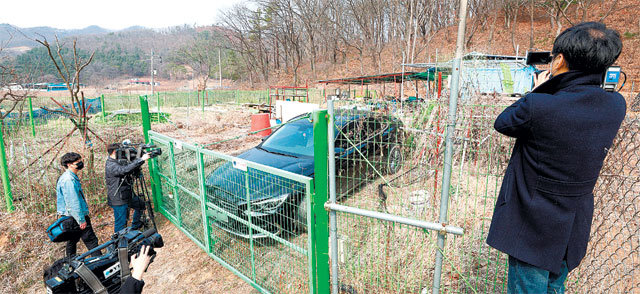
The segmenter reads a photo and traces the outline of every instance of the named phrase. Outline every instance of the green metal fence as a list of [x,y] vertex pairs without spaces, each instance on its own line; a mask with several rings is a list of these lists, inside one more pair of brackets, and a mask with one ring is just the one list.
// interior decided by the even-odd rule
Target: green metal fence
[[159,179],[158,209],[197,244],[216,260],[262,292],[295,293],[314,293],[313,275],[315,271],[311,268],[313,231],[309,230],[311,221],[312,182],[311,178],[236,158],[173,139],[154,132],[149,132],[150,141],[165,151],[156,161]]

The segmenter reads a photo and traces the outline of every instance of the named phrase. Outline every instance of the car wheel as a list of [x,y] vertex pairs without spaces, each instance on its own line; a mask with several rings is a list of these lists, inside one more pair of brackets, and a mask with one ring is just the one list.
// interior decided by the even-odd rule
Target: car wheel
[[387,173],[389,174],[393,174],[397,172],[401,167],[403,159],[403,157],[401,151],[400,146],[396,145],[392,145],[389,149],[387,157]]
[[298,232],[302,233],[307,231],[307,204],[308,198],[306,194],[302,197],[302,199],[301,200],[296,207],[294,220],[295,224],[294,226]]

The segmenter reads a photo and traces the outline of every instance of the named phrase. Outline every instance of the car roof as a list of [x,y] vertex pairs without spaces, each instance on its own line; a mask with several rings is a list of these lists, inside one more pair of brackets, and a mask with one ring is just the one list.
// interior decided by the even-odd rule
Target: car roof
[[[375,113],[368,110],[348,109],[338,109],[335,113],[335,122],[337,126],[343,126],[352,121],[354,121],[364,117],[371,117]],[[306,116],[310,116],[311,114],[310,112],[308,113],[301,114],[290,119],[290,121],[302,118]]]

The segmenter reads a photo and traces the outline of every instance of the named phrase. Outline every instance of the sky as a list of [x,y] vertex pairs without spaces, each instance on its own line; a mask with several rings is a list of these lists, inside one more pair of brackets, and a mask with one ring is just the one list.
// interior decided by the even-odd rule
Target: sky
[[243,0],[180,0],[176,1],[158,0],[154,1],[142,0],[104,0],[100,1],[90,0],[79,1],[75,0],[52,1],[32,0],[2,0],[0,7],[0,23],[6,23],[23,28],[42,26],[48,26],[63,29],[80,29],[92,25],[97,25],[106,29],[117,30],[133,26],[141,26],[151,28],[161,28],[185,24],[192,25],[210,25],[218,22],[219,10],[232,7],[234,4],[243,2]]

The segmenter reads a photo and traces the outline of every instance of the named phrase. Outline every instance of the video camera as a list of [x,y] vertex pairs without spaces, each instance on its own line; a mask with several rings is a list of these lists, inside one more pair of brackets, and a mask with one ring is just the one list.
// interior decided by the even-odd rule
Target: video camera
[[125,165],[141,157],[145,154],[149,154],[149,157],[152,158],[156,157],[162,154],[162,150],[155,145],[150,144],[138,143],[137,144],[133,143],[129,140],[122,141],[121,148],[116,149],[116,159],[120,164]]
[[[605,91],[613,92],[614,91],[620,91],[624,86],[626,82],[626,74],[621,71],[621,67],[617,66],[610,66],[605,73],[603,77],[603,82],[601,86]],[[533,51],[529,51],[527,55],[525,64],[532,66],[551,63],[553,59],[550,51],[541,51],[537,52]],[[625,78],[619,89],[616,90],[616,87],[619,82],[621,73]],[[544,70],[536,70],[534,73],[536,76]]]
[[[60,259],[44,272],[44,280],[47,293],[119,293],[121,285],[130,274],[130,265],[131,256],[138,254],[143,245],[151,246],[148,253],[151,257],[151,263],[155,258],[156,252],[152,249],[164,247],[162,236],[153,228],[143,232],[126,228],[112,236],[111,240],[77,257]],[[93,253],[106,248],[106,254],[96,257],[87,257]]]

